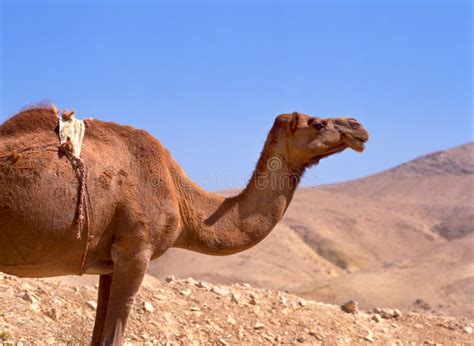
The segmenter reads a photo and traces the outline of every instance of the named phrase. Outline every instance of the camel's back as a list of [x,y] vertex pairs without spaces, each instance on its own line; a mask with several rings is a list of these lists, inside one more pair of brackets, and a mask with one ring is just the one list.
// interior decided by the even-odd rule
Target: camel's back
[[[175,170],[178,166],[169,153],[159,141],[145,131],[111,122],[105,122],[93,119],[85,119],[85,133],[81,155],[85,162],[89,172],[88,176],[94,179],[114,173],[126,171],[129,176],[134,177],[136,184],[157,180],[161,181],[169,176],[170,167]],[[24,110],[0,125],[0,173],[8,169],[13,169],[17,170],[26,165],[31,169],[49,172],[60,162],[67,167],[71,166],[61,156],[59,150],[58,121],[57,109],[53,106],[44,106]]]
[[[57,139],[58,121],[57,110],[52,106],[42,106],[24,109],[0,125],[0,139],[9,139],[18,137],[29,134],[39,135],[41,133],[48,133]],[[105,122],[93,119],[86,119],[85,122],[87,131],[86,135],[102,139],[109,142],[113,138],[117,138],[126,139],[131,142],[137,142],[137,135],[144,135],[148,141],[152,141],[156,145],[160,146],[162,145],[145,131],[136,129],[130,126],[121,125],[113,122]]]
[[0,125],[0,139],[17,136],[21,134],[34,133],[47,131],[54,134],[55,129],[57,125],[57,116],[52,108],[39,107],[37,108],[31,108],[20,112]]
[[[58,121],[57,110],[52,106],[41,106],[23,110],[0,125],[0,156],[5,154],[1,144],[5,145],[9,143],[7,150],[14,150],[12,144],[19,141],[25,146],[30,140],[30,144],[47,143],[59,143],[58,132]],[[162,158],[169,157],[167,150],[162,146],[160,142],[143,130],[136,129],[130,126],[121,125],[113,122],[105,122],[93,119],[85,119],[86,128],[85,141],[89,140],[98,141],[113,146],[117,147],[117,150],[123,150],[124,146],[133,151],[137,158],[144,157],[152,158],[157,155]]]

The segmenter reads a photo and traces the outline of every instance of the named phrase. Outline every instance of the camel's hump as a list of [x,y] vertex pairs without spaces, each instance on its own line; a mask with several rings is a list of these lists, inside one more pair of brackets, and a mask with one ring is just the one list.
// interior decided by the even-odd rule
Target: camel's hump
[[55,131],[58,122],[57,111],[51,104],[47,106],[32,107],[21,111],[20,112],[4,122],[0,127],[0,136],[12,136],[16,134],[32,132],[44,130]]

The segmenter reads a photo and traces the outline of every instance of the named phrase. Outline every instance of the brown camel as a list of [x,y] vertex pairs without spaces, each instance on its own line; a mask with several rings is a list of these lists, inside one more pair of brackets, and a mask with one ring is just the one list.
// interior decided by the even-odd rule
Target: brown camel
[[[53,107],[38,107],[21,112],[0,125],[0,272],[23,277],[45,277],[66,275],[91,274],[100,275],[97,311],[91,344],[122,344],[129,313],[150,261],[160,256],[169,248],[176,247],[213,255],[228,255],[248,249],[263,240],[282,217],[306,168],[317,163],[321,159],[349,148],[362,152],[369,133],[353,118],[322,119],[297,113],[280,115],[275,120],[255,170],[246,188],[235,197],[225,198],[205,191],[191,181],[158,141],[146,132],[126,126],[94,120],[85,120],[86,128],[81,157],[87,165],[86,222],[87,234],[78,240],[75,235],[78,181],[69,161],[58,149],[57,115]],[[84,254],[86,261],[81,266]]]

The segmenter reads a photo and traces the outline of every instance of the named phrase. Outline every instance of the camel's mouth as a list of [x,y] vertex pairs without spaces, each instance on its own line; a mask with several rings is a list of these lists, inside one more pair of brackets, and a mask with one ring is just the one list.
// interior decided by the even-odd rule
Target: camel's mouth
[[348,147],[349,147],[355,151],[359,152],[363,152],[365,149],[365,145],[366,139],[365,141],[361,139],[355,138],[346,138],[346,142]]
[[363,128],[358,131],[341,131],[341,135],[343,139],[343,140],[347,146],[355,151],[359,152],[363,152],[365,149],[365,143],[368,141],[369,137],[368,132],[364,129]]

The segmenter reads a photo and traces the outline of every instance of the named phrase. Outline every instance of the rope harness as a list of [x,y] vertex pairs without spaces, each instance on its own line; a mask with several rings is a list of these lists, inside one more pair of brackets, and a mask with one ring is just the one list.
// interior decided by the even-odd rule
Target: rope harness
[[83,275],[88,253],[90,243],[93,238],[90,232],[89,221],[86,198],[87,192],[86,179],[87,173],[84,159],[75,157],[64,145],[59,148],[64,153],[71,163],[79,183],[78,190],[78,196],[75,219],[76,221],[75,227],[76,235],[76,239],[80,240],[85,229],[85,237],[86,241],[81,263],[79,275]]
[[[62,117],[58,117],[59,127],[60,150],[70,161],[78,181],[78,195],[75,218],[75,223],[76,239],[80,240],[84,231],[86,241],[81,263],[79,274],[83,275],[87,259],[90,243],[93,238],[90,231],[90,222],[89,218],[86,198],[87,194],[87,186],[86,182],[87,172],[85,162],[80,156],[80,152],[82,140],[85,131],[84,124],[80,121],[73,119],[74,112],[63,112]],[[72,141],[70,137],[73,137]]]

